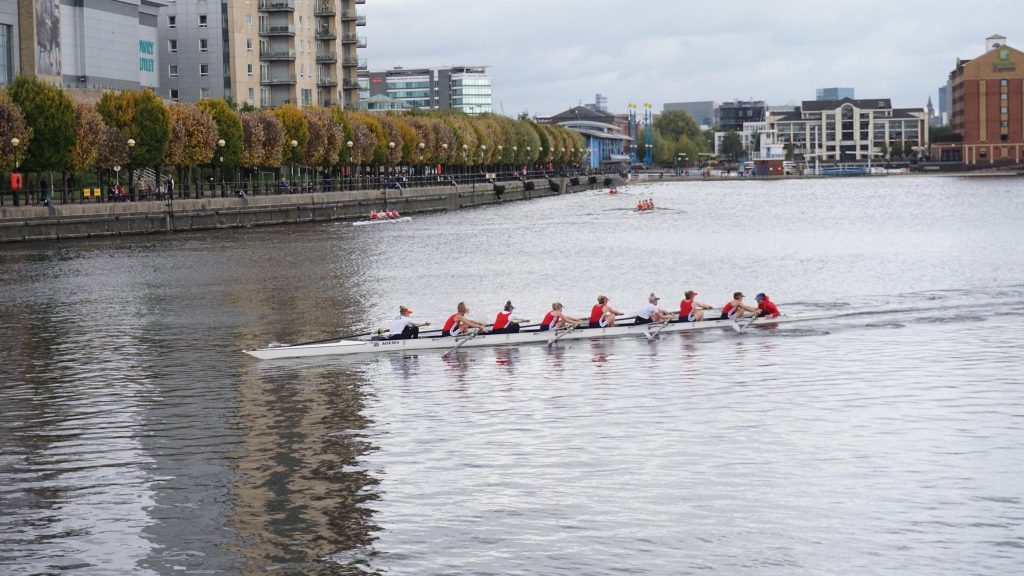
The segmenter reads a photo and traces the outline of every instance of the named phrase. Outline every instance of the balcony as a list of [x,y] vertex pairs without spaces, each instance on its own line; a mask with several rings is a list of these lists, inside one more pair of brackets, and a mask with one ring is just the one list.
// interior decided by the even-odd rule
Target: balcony
[[277,75],[261,77],[261,85],[294,85],[296,82],[296,78],[295,74],[279,74]]
[[360,87],[358,80],[344,79],[342,82],[342,88],[346,90],[358,90]]
[[314,16],[334,16],[336,13],[335,3],[330,1],[325,2],[318,2],[314,9]]
[[358,6],[360,4],[364,4],[367,2],[364,0],[355,0],[355,2]]
[[337,32],[329,28],[317,28],[315,35],[316,40],[334,40],[337,36]]
[[359,67],[366,68],[366,58],[346,57],[342,59],[342,66],[347,67]]
[[336,78],[326,75],[320,75],[317,79],[317,86],[320,87],[337,86],[338,82]]
[[356,26],[366,26],[366,15],[364,14],[358,14],[356,18]]
[[290,12],[294,11],[294,0],[260,0],[258,4],[258,10],[261,12]]
[[356,46],[360,49],[365,49],[367,46],[367,41],[365,36],[358,36]]
[[359,36],[352,34],[343,34],[340,41],[344,44],[357,44],[359,40]]
[[293,25],[268,25],[260,27],[259,34],[262,36],[295,36],[295,29]]
[[295,60],[296,56],[295,50],[279,50],[275,51],[260,51],[260,59],[270,61],[290,61]]
[[336,52],[316,52],[316,62],[321,63],[330,63],[337,62],[337,56]]
[[351,21],[356,20],[357,16],[357,10],[344,10],[341,15],[341,19],[344,21]]

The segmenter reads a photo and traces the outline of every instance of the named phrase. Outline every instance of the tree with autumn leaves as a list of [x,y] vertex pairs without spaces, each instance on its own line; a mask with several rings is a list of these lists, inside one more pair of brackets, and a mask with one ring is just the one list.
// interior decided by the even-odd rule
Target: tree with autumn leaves
[[[179,171],[179,182],[197,181],[213,167],[241,168],[249,179],[264,171],[295,167],[320,180],[361,166],[364,172],[373,173],[398,166],[448,166],[467,170],[492,166],[573,165],[583,161],[585,143],[580,135],[562,127],[490,115],[469,116],[455,111],[418,111],[380,115],[362,111],[287,105],[272,110],[238,111],[233,104],[221,99],[206,99],[197,104],[175,103],[168,105],[150,90],[107,92],[97,104],[72,102],[62,90],[35,80],[19,80],[0,95],[0,168],[11,170],[15,153],[19,153],[22,167],[37,171],[52,170],[68,174],[109,171],[118,166],[150,168],[157,174],[166,166]],[[19,137],[20,149],[15,151],[9,141]]]

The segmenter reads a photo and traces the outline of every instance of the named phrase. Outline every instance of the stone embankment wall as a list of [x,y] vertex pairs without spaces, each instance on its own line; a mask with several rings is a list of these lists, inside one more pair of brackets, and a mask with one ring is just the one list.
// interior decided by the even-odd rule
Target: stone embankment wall
[[542,197],[622,185],[620,177],[599,175],[592,184],[587,177],[503,182],[492,184],[276,195],[223,198],[176,199],[169,203],[162,201],[55,205],[47,206],[0,207],[0,242],[66,239],[137,234],[161,233],[366,218],[371,210],[396,209],[403,215],[452,210]]

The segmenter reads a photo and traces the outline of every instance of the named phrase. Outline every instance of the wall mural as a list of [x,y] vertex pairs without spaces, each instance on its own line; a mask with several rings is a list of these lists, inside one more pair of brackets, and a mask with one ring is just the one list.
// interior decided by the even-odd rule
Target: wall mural
[[61,76],[61,68],[60,16],[59,12],[60,0],[35,0],[36,41],[37,51],[36,72],[40,75]]

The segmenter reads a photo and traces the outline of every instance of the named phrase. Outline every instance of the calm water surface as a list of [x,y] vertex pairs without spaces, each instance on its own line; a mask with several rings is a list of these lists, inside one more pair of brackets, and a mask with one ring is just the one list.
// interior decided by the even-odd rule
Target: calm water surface
[[[364,227],[324,224],[196,234],[1,246],[0,407],[0,574],[34,574],[1013,574],[1024,568],[1024,191],[1019,179],[894,178],[633,185],[618,197],[589,193],[416,218],[408,224]],[[753,331],[666,335],[651,343],[636,338],[454,353],[260,362],[239,353],[245,348],[359,332],[385,325],[402,303],[436,324],[464,299],[479,319],[489,321],[508,297],[537,320],[554,299],[582,315],[599,292],[631,315],[654,290],[670,308],[688,288],[718,307],[736,290],[768,292],[786,313],[863,312],[830,320]],[[659,209],[643,216],[627,210],[639,197],[653,197]]]

